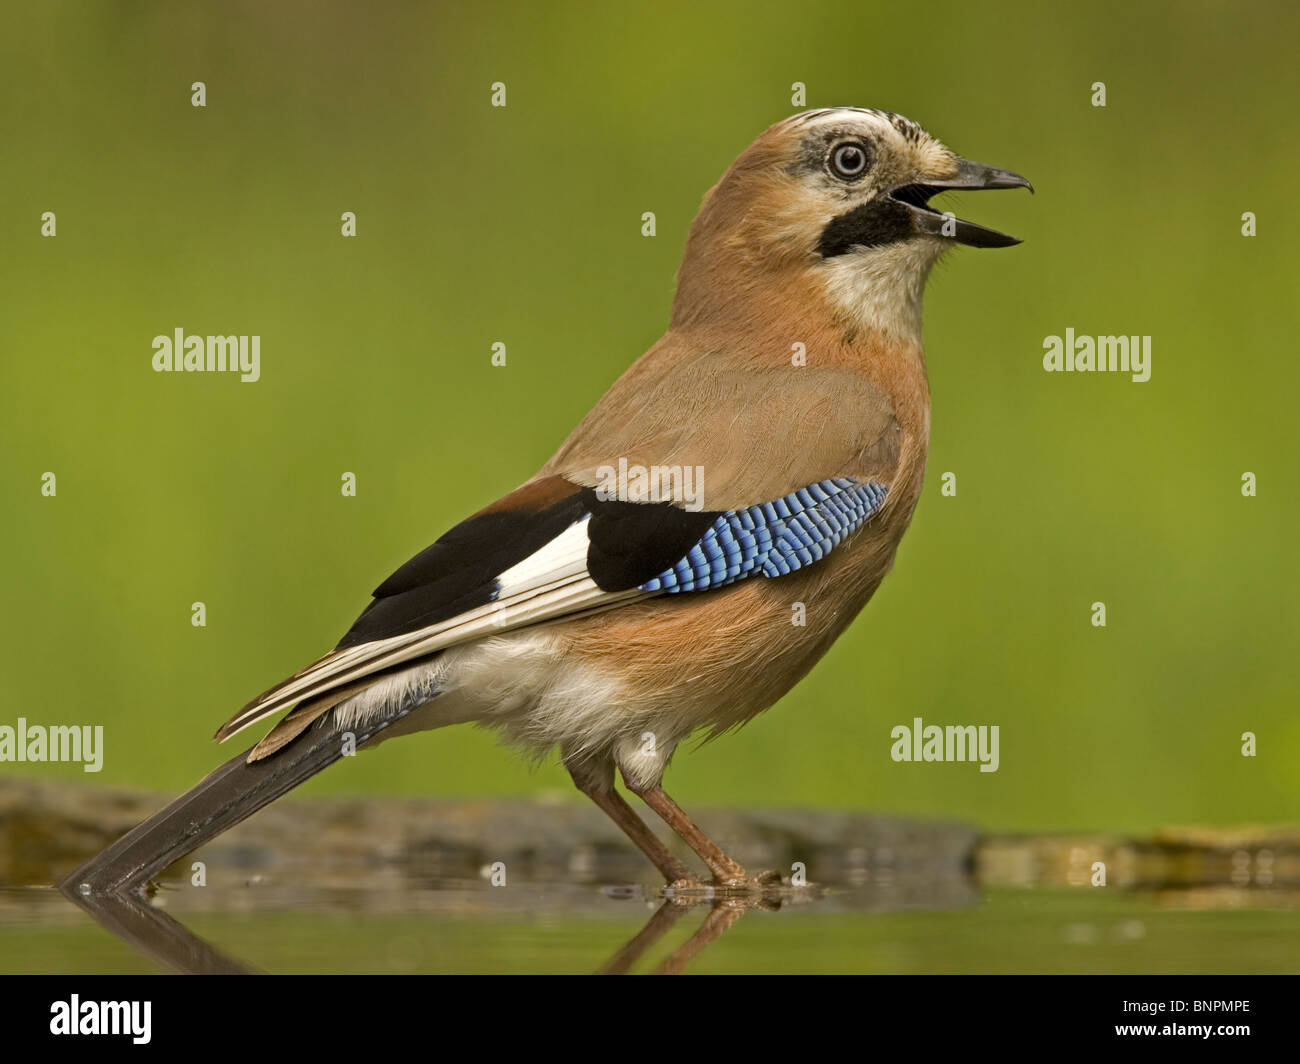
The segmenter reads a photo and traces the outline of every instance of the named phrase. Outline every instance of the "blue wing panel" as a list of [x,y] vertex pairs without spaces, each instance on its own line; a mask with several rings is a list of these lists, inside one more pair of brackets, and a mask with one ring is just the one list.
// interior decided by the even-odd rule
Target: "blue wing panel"
[[640,586],[641,590],[673,593],[704,590],[723,586],[756,574],[771,577],[784,575],[824,558],[883,505],[888,487],[875,482],[860,483],[850,478],[823,481],[797,491],[781,499],[722,514],[682,561]]

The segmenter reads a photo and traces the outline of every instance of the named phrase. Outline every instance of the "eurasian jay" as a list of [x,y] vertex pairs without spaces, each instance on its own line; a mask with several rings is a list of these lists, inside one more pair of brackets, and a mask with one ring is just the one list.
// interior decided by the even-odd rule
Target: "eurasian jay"
[[878,109],[834,108],[800,113],[762,132],[707,195],[689,235],[667,333],[620,377],[545,465],[522,486],[453,528],[389,577],[334,650],[251,701],[216,733],[221,741],[285,709],[270,733],[70,876],[62,886],[86,895],[140,888],[148,877],[352,751],[401,734],[469,721],[490,727],[536,757],[557,749],[574,781],[679,889],[702,885],[615,789],[615,772],[701,857],[719,890],[761,890],[772,874],[752,878],[694,825],[662,788],[661,779],[678,743],[696,731],[725,732],[771,706],[806,674],[861,610],[888,571],[921,491],[929,434],[929,392],[921,341],[922,292],[931,266],[953,244],[1002,248],[1017,239],[931,209],[927,201],[940,190],[1030,187],[1015,173],[961,159],[911,120]]

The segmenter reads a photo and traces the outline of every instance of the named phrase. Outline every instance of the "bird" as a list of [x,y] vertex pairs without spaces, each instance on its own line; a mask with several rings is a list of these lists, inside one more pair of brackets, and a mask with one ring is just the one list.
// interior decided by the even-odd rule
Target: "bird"
[[[216,732],[221,741],[282,713],[264,737],[68,876],[61,886],[82,896],[144,890],[151,876],[343,757],[401,735],[463,723],[484,725],[534,759],[557,755],[575,783],[655,866],[669,889],[755,893],[780,880],[775,872],[751,874],[711,839],[663,789],[663,776],[678,746],[690,736],[719,737],[771,707],[806,675],[868,602],[891,566],[921,494],[930,433],[930,392],[921,340],[923,292],[933,265],[956,245],[997,249],[1021,241],[929,205],[943,191],[1033,188],[1017,173],[960,157],[915,122],[890,111],[835,106],[800,112],[767,128],[739,155],[705,197],[689,231],[666,332],[616,380],[540,469],[519,487],[456,525],[388,577],[334,649],[252,700]],[[618,788],[618,778],[698,856],[709,876],[699,875],[664,844]]]

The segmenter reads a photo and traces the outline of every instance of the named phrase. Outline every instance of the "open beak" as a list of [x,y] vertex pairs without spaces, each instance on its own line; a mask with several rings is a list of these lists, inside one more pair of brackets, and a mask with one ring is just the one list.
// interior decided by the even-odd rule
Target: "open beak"
[[944,237],[972,247],[1005,247],[1019,244],[1021,239],[936,211],[927,204],[931,197],[945,190],[979,190],[1013,188],[1026,188],[1033,192],[1032,185],[1024,177],[1007,170],[959,158],[956,162],[956,173],[949,177],[904,185],[892,190],[890,196],[911,208],[915,233]]

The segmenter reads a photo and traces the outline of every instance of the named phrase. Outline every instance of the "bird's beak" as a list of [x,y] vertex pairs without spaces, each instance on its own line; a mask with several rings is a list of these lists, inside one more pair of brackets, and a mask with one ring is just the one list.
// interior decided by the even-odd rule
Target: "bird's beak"
[[929,178],[892,189],[891,196],[911,209],[915,233],[941,236],[972,247],[1005,247],[1021,243],[1020,239],[937,211],[928,205],[928,200],[937,193],[947,190],[979,190],[1013,188],[1026,188],[1033,191],[1029,181],[1016,173],[993,166],[958,158],[955,162],[955,172],[944,178]]

